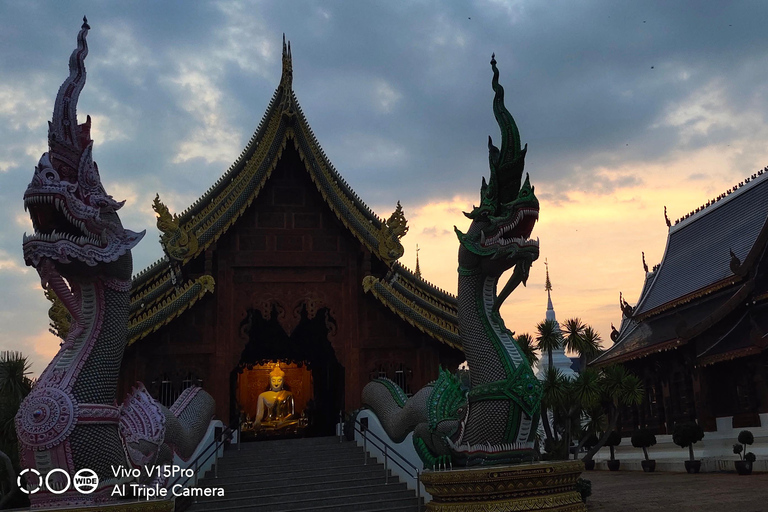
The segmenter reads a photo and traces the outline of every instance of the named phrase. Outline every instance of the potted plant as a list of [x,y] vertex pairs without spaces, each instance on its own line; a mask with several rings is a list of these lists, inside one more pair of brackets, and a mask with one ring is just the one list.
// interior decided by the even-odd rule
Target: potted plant
[[749,475],[752,471],[752,464],[756,458],[753,452],[746,452],[748,446],[754,442],[754,436],[749,430],[742,430],[738,436],[738,443],[733,444],[733,453],[740,455],[740,460],[735,461],[735,467],[739,475]]
[[633,432],[631,438],[632,447],[642,448],[644,453],[644,460],[641,461],[641,465],[645,473],[646,472],[651,472],[655,471],[656,461],[649,458],[647,448],[656,445],[656,437],[649,429],[638,429]]
[[689,460],[685,461],[685,468],[688,473],[699,473],[701,465],[701,460],[694,460],[693,444],[703,439],[704,435],[703,427],[694,422],[684,422],[675,425],[672,438],[674,443],[682,448],[688,447],[690,456]]
[[609,447],[610,451],[610,460],[606,462],[610,471],[615,471],[619,470],[620,465],[620,461],[615,459],[615,455],[614,448],[621,443],[621,435],[616,431],[612,431],[608,437],[605,445]]

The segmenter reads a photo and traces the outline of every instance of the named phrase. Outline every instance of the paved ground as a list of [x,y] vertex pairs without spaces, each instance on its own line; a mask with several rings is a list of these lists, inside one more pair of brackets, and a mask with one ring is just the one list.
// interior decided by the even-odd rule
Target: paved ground
[[663,472],[646,473],[635,471],[585,471],[581,477],[592,481],[592,493],[587,502],[589,512],[604,512],[613,511],[624,512],[669,511],[680,512],[693,511],[700,512],[705,511],[768,512],[768,473],[757,473],[747,476],[740,476],[735,473],[705,473],[695,474]]

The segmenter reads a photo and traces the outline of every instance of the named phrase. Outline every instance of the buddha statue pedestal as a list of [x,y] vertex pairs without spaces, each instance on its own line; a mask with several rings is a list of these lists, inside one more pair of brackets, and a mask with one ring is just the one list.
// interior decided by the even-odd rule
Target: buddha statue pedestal
[[527,464],[491,466],[441,471],[424,471],[421,475],[421,481],[432,498],[425,508],[429,511],[441,512],[546,511],[571,512],[586,512],[587,508],[575,486],[584,466],[582,461],[558,461]]

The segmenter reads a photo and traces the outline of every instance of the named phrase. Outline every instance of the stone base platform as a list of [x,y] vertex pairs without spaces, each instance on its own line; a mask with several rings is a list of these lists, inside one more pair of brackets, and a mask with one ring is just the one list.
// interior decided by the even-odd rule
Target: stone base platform
[[575,485],[584,467],[582,461],[558,461],[527,464],[483,467],[442,471],[424,471],[421,476],[421,481],[432,497],[432,501],[427,504],[427,510],[437,512],[466,512],[537,511],[586,512],[587,508],[582,502],[580,494],[576,490]]

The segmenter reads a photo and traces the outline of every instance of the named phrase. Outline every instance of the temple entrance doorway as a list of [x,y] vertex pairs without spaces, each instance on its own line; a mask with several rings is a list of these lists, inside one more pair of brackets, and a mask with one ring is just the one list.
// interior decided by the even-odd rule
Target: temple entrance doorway
[[338,361],[328,337],[336,328],[328,308],[321,308],[311,315],[305,303],[297,311],[300,320],[289,336],[280,322],[283,313],[277,304],[273,304],[266,314],[257,309],[249,309],[240,327],[241,334],[247,341],[238,364],[231,374],[230,381],[231,425],[241,425],[244,440],[260,440],[291,437],[333,435],[340,410],[344,410],[344,368]]

